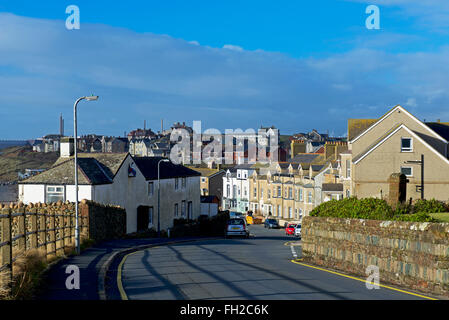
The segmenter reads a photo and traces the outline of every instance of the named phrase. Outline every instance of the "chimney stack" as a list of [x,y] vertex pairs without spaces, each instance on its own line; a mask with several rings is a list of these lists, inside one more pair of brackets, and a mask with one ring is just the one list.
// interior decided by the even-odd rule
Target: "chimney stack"
[[61,137],[64,136],[64,120],[62,116],[62,112],[60,115],[60,135]]
[[61,137],[60,148],[60,157],[64,158],[68,158],[72,156],[74,153],[74,138],[72,137],[63,137],[62,139]]

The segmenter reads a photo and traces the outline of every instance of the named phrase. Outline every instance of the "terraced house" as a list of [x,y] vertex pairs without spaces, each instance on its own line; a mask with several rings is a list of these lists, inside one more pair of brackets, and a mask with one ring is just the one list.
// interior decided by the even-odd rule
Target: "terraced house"
[[[402,173],[407,177],[406,198],[414,200],[421,198],[421,189],[422,177],[424,184],[424,198],[429,199],[433,198],[444,201],[449,200],[449,164],[448,155],[449,123],[421,121],[404,108],[398,105],[393,108],[378,119],[349,119],[348,124],[349,151],[341,155],[344,176],[347,180],[344,186],[345,191],[360,198],[371,197],[385,198],[389,191],[388,178],[394,173]],[[420,161],[422,155],[424,159],[424,173]],[[347,182],[349,177],[350,183]]]
[[310,211],[322,202],[332,199],[341,199],[343,196],[343,185],[339,182],[338,174],[340,169],[338,161],[329,161],[324,164],[277,163],[267,168],[260,168],[251,175],[250,182],[250,209],[257,214],[266,217],[275,217],[281,221],[288,222],[293,221],[298,222],[305,216],[309,215]]

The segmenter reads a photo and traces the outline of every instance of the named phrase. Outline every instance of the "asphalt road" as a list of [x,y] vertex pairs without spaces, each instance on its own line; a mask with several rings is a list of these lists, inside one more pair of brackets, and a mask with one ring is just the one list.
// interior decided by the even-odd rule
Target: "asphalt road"
[[[284,235],[284,230],[268,230],[259,225],[253,226],[249,227],[253,236],[248,239],[221,239],[162,246],[132,253],[122,261],[121,279],[116,280],[122,284],[123,291],[130,300],[212,299],[217,300],[223,299],[280,300],[311,300],[343,299],[387,300],[420,299],[419,297],[385,288],[367,290],[365,283],[291,262],[293,256],[292,247],[285,242],[298,239]],[[294,252],[300,257],[300,246],[293,246]]]

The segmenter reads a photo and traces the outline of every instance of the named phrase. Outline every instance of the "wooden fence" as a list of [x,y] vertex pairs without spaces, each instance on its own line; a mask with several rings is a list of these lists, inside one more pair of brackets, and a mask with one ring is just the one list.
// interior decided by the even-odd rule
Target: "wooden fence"
[[[75,218],[74,205],[69,205],[59,206],[51,206],[30,208],[30,207],[0,209],[0,273],[4,271],[9,271],[9,276],[11,281],[14,274],[14,262],[29,250],[36,249],[42,250],[47,258],[60,256],[64,255],[67,249],[74,247],[75,232]],[[88,217],[79,215],[80,229],[80,237],[86,236],[88,232]]]

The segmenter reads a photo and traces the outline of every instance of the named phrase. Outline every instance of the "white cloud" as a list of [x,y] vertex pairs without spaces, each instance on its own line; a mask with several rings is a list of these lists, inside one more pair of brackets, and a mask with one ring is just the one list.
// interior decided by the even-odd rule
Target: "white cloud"
[[222,47],[225,49],[227,49],[235,51],[242,52],[244,49],[241,47],[236,45],[226,44]]

